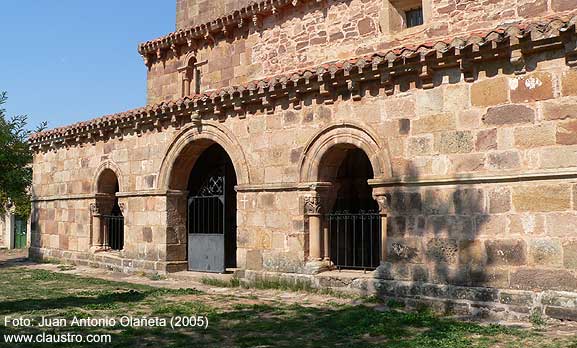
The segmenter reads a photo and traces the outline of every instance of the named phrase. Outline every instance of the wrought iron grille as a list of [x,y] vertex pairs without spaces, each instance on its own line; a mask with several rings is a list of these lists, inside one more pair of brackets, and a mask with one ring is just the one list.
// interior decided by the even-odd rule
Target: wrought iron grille
[[188,232],[194,234],[225,234],[225,175],[215,175],[209,177],[200,188],[197,195],[189,197],[188,211],[189,217],[188,221],[189,225]]
[[105,243],[110,249],[115,250],[122,250],[124,243],[124,217],[122,216],[104,215],[103,217],[106,230],[104,234],[106,237]]
[[362,269],[369,270],[378,267],[380,260],[381,236],[381,216],[376,212],[362,212],[356,213],[340,212],[326,213],[326,220],[329,228],[330,256],[335,266],[340,269]]

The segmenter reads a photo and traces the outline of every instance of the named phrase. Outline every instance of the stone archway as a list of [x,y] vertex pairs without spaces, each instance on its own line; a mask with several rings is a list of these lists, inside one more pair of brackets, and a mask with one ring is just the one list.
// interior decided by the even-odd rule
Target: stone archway
[[379,179],[386,178],[391,176],[391,169],[388,149],[385,145],[368,126],[344,122],[329,126],[317,133],[306,145],[300,159],[299,181],[302,183],[322,181],[319,173],[321,160],[326,153],[335,145],[346,144],[354,146],[362,150],[368,157],[372,165],[374,178]]
[[[391,178],[391,167],[386,142],[380,140],[370,128],[361,125],[349,123],[339,123],[330,126],[317,133],[304,149],[300,163],[300,183],[310,185],[311,190],[305,198],[305,211],[309,219],[309,260],[314,263],[323,260],[319,268],[327,267],[327,262],[348,268],[358,268],[356,263],[342,262],[340,256],[336,256],[335,250],[350,252],[353,259],[357,258],[356,251],[371,253],[369,257],[362,256],[357,260],[362,268],[368,269],[377,267],[385,249],[386,237],[386,217],[383,204],[384,196],[378,196],[369,185],[369,180]],[[350,225],[350,221],[359,220],[363,229],[363,220],[368,219],[377,225],[365,234],[370,244],[360,249],[354,246],[341,247],[333,245],[335,240],[339,241],[358,237],[356,236],[334,236],[332,221],[342,219],[348,224],[345,228],[357,228],[357,223]],[[364,235],[361,233],[361,240],[364,244]]]
[[94,202],[91,206],[92,218],[93,219],[92,228],[91,245],[97,250],[117,250],[119,251],[124,249],[124,227],[123,204],[119,202],[118,193],[121,192],[121,186],[119,178],[120,169],[113,162],[107,161],[99,166],[94,182],[95,198]]
[[[165,157],[160,171],[159,188],[167,191],[167,261],[174,262],[183,265],[181,269],[187,269],[209,271],[222,271],[218,263],[222,255],[223,267],[236,267],[236,192],[234,188],[238,184],[246,184],[250,182],[246,161],[239,145],[227,129],[220,125],[207,122],[197,126],[189,126],[176,137]],[[210,183],[218,183],[221,177],[225,180],[221,192],[212,192],[213,188]],[[218,215],[222,214],[223,224],[205,223]],[[223,169],[221,175],[213,165],[221,162]],[[202,199],[210,201],[208,208],[199,203]],[[198,266],[199,259],[207,260],[203,265]],[[203,243],[206,247],[194,248]],[[198,259],[199,253],[205,253]],[[222,234],[222,240],[217,235]]]

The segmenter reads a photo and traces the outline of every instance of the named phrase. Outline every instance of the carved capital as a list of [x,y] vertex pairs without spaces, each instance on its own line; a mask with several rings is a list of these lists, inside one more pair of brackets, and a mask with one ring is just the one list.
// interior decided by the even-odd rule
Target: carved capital
[[125,203],[120,203],[118,204],[120,209],[123,214],[124,214],[126,206]]
[[378,205],[379,213],[382,215],[386,215],[388,211],[388,201],[386,196],[384,195],[380,195],[378,196],[374,196],[374,198]]
[[320,197],[317,195],[313,196],[308,196],[304,198],[304,206],[305,214],[308,215],[318,215],[320,214],[322,209]]
[[95,216],[100,215],[100,207],[95,203],[91,203],[90,206],[90,211],[92,216]]

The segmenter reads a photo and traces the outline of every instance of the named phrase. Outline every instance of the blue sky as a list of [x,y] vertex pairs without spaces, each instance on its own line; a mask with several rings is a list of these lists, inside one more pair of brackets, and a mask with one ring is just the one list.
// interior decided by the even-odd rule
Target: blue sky
[[2,2],[0,10],[0,31],[2,38],[0,53],[0,91],[7,91],[9,100],[5,105],[8,115],[25,114],[29,116],[29,124],[31,128],[45,120],[51,128],[145,105],[146,99],[146,68],[137,50],[137,44],[174,31],[176,0],[103,0],[95,1],[61,0],[46,1],[36,0],[14,0]]

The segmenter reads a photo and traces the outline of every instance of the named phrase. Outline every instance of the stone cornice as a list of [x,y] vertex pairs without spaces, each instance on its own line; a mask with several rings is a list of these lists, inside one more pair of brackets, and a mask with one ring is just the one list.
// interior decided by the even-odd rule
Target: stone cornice
[[305,95],[314,94],[318,102],[331,103],[340,98],[362,99],[366,94],[366,87],[370,84],[389,95],[394,93],[399,77],[409,75],[416,76],[417,88],[432,88],[441,83],[433,79],[435,71],[449,68],[460,69],[465,81],[471,82],[475,80],[479,64],[486,61],[503,60],[514,68],[516,73],[521,74],[526,71],[524,56],[557,49],[564,52],[568,66],[577,64],[576,16],[569,18],[555,18],[542,22],[523,25],[517,24],[497,28],[486,34],[471,34],[464,39],[456,38],[448,42],[427,43],[413,48],[403,47],[383,53],[376,53],[358,58],[323,64],[314,68],[300,70],[247,83],[243,85],[223,88],[176,100],[152,105],[34,134],[29,138],[34,150],[46,150],[112,138],[122,139],[125,134],[135,133],[140,136],[144,132],[163,129],[170,126],[178,128],[187,123],[198,123],[203,118],[215,118],[221,121],[233,116],[244,118],[248,114],[260,111],[273,114],[277,105],[291,105],[296,109],[300,108]]
[[253,2],[247,6],[226,15],[196,26],[178,30],[162,37],[142,43],[138,45],[138,50],[143,58],[146,65],[150,67],[155,61],[160,61],[165,58],[167,52],[171,52],[175,55],[178,56],[182,48],[191,49],[195,49],[209,43],[214,43],[216,34],[221,34],[227,35],[235,30],[250,26],[260,27],[263,19],[268,16],[275,15],[281,10],[288,6],[295,7],[301,4],[309,2],[320,2],[324,0],[265,0],[263,1]]

